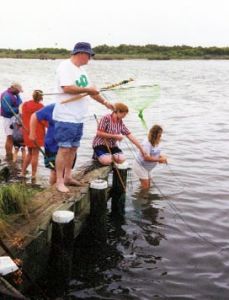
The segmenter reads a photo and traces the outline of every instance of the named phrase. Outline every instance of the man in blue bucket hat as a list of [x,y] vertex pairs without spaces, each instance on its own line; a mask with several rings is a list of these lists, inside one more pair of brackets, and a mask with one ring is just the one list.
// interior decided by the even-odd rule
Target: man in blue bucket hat
[[76,43],[73,50],[71,54],[74,55],[78,53],[87,53],[91,56],[94,56],[95,54],[93,50],[92,51],[90,43],[84,42],[78,42],[80,43]]
[[[101,96],[99,92],[92,84],[83,66],[87,64],[92,56],[96,55],[95,54],[91,47],[90,43],[84,42],[78,42],[75,45],[71,53],[71,57],[61,62],[57,69],[56,76],[56,81],[57,101],[53,113],[53,118],[55,121],[55,138],[59,146],[56,161],[56,171],[57,179],[56,184],[57,190],[64,193],[69,192],[67,185],[80,185],[80,182],[76,181],[72,176],[72,165],[83,134],[83,127],[86,116],[87,117],[90,98],[104,105],[109,109],[113,109],[113,106]],[[74,101],[71,99],[75,98]]]

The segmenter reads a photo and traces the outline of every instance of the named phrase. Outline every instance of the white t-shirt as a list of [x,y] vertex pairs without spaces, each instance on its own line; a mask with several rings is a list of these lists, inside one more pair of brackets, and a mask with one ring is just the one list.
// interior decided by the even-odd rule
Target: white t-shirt
[[53,115],[53,119],[59,121],[77,123],[83,123],[88,113],[88,108],[90,97],[86,96],[79,100],[63,104],[59,103],[63,100],[69,99],[75,95],[73,94],[63,93],[63,89],[62,86],[68,86],[75,85],[79,87],[86,87],[90,86],[90,82],[88,76],[85,71],[82,67],[78,67],[73,64],[70,59],[68,59],[61,62],[57,69],[56,74],[56,92],[63,94],[56,96],[57,102],[54,108]]
[[[159,147],[153,147],[151,143],[147,140],[149,139],[145,139],[142,143],[142,146],[145,151],[151,156],[157,158],[159,158],[160,154],[161,151]],[[150,171],[156,166],[157,162],[149,161],[145,161],[141,153],[139,152],[137,155],[136,159],[138,163],[142,166],[147,170]]]

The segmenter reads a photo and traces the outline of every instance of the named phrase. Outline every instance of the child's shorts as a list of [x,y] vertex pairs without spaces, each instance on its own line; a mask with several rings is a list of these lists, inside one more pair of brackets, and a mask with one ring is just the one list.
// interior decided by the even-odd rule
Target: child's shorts
[[22,152],[25,151],[25,145],[14,143],[13,145],[15,150],[21,150]]
[[140,179],[150,179],[151,177],[151,171],[149,171],[142,166],[135,160],[134,160],[133,164],[132,168],[133,166],[133,171],[137,176]]
[[94,156],[93,156],[94,158],[99,157],[103,155],[111,154],[110,153],[111,151],[112,155],[118,154],[122,153],[122,150],[118,147],[117,146],[109,148],[109,149],[108,151],[108,147],[104,145],[101,145],[94,147]]
[[10,118],[3,117],[3,123],[4,129],[6,136],[11,135],[13,134],[13,130],[11,129],[11,125],[16,121],[16,117],[14,116]]

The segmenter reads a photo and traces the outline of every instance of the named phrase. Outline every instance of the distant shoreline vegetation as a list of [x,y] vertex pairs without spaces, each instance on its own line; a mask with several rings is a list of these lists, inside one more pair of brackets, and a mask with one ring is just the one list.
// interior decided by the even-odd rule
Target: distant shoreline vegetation
[[[184,45],[180,46],[163,46],[150,44],[143,46],[120,44],[122,45],[116,46],[101,45],[93,48],[96,54],[94,60],[113,60],[136,59],[162,60],[179,59],[229,59],[229,47],[193,47]],[[70,51],[66,49],[54,48],[39,48],[35,49],[29,49],[25,50],[15,49],[17,50],[9,49],[0,49],[0,58],[34,59],[61,59],[69,57]]]

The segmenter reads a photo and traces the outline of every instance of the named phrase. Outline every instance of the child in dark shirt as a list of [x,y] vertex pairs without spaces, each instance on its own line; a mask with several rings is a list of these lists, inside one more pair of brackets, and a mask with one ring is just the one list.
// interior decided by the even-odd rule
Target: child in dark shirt
[[25,153],[26,155],[25,149],[23,137],[22,130],[22,125],[19,121],[15,121],[15,123],[14,121],[10,127],[13,131],[12,134],[14,150],[13,157],[13,162],[16,162],[18,157],[19,150],[21,150],[22,158],[22,164],[25,158]]

